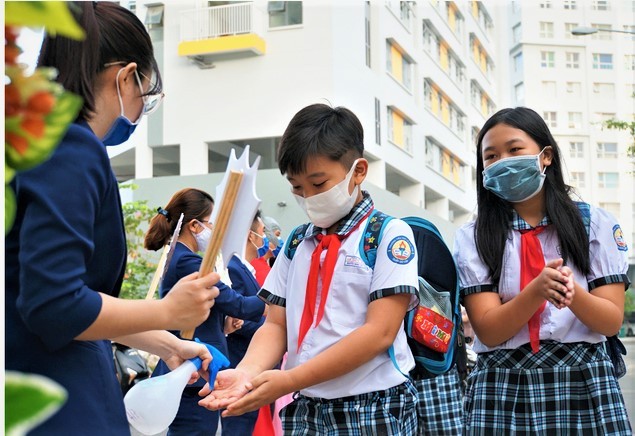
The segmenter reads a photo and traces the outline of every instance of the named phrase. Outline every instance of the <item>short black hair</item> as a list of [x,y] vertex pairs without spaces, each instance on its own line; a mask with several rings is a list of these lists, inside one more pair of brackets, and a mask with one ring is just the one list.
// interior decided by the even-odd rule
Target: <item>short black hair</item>
[[280,142],[277,155],[279,169],[282,174],[297,174],[305,171],[308,159],[315,156],[323,156],[340,163],[348,169],[357,158],[363,157],[363,128],[355,113],[344,107],[333,108],[325,104],[313,104],[302,109],[292,118],[283,135]]

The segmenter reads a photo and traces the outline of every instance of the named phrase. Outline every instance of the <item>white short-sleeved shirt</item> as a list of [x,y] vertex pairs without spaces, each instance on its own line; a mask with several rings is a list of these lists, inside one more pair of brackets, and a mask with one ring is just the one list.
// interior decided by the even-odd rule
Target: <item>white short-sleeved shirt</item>
[[[291,261],[285,254],[278,257],[259,294],[270,303],[286,307],[287,339],[287,368],[292,368],[302,364],[324,351],[365,323],[369,303],[376,299],[400,293],[412,293],[411,307],[417,303],[417,254],[413,244],[414,238],[410,227],[403,221],[394,219],[387,223],[378,248],[374,270],[368,267],[360,258],[360,243],[368,218],[364,218],[360,225],[341,244],[322,320],[317,327],[311,326],[302,343],[301,348],[297,349],[298,333],[303,311],[311,256],[318,242],[314,236],[307,236],[298,246]],[[300,391],[305,396],[330,399],[389,389],[406,381],[405,374],[414,368],[414,360],[407,343],[406,336],[402,325],[393,344],[398,370],[386,351],[356,369],[344,375]],[[405,253],[392,250],[403,244],[407,247]],[[312,226],[308,226],[307,235],[311,235]],[[322,254],[322,263],[326,254],[326,249]],[[321,280],[317,288],[321,291]]]
[[[456,234],[454,246],[454,256],[458,267],[461,291],[464,296],[475,292],[490,291],[498,292],[503,304],[520,293],[520,255],[521,233],[517,230],[512,230],[506,244],[500,280],[498,284],[493,284],[488,269],[479,257],[476,247],[474,235],[475,222],[470,222],[461,227]],[[575,282],[587,291],[606,284],[617,283],[630,283],[626,274],[628,267],[627,247],[616,219],[604,210],[591,206],[590,210],[591,218],[589,239],[590,261],[590,273],[586,277],[573,265],[569,265],[573,271]],[[552,340],[564,343],[582,342],[597,343],[605,340],[605,335],[592,331],[577,318],[569,308],[559,310],[551,304],[547,304],[541,315],[540,340]],[[543,232],[537,235],[542,247],[545,262],[561,257],[555,226],[547,226]],[[474,346],[475,352],[485,352],[497,349],[513,349],[529,342],[529,332],[526,324],[515,336],[495,347],[487,347],[476,336]]]

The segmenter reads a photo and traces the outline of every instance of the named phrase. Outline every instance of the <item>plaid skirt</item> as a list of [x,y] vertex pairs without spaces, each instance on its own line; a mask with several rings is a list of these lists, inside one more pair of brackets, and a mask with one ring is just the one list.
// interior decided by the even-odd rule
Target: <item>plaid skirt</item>
[[417,435],[444,436],[457,436],[461,434],[462,422],[462,405],[461,382],[456,366],[446,373],[435,377],[419,380],[415,378],[414,384],[418,394],[418,404],[417,408],[418,422]]
[[574,343],[570,344],[548,341],[541,341],[539,353],[533,354],[528,343],[514,350],[498,350],[479,355],[475,368],[469,376],[464,405],[464,426],[463,433],[467,435],[535,434],[546,435],[631,435],[632,431],[613,366],[602,344]]
[[326,436],[412,436],[416,435],[417,421],[416,410],[417,394],[411,381],[406,382],[387,390],[334,399],[326,399],[307,397],[296,393],[294,401],[281,410],[280,415],[283,433],[287,435]]

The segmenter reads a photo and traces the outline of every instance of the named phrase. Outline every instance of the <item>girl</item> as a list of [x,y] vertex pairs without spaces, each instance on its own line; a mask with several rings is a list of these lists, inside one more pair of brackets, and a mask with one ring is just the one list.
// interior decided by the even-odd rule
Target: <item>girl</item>
[[632,434],[613,366],[603,345],[607,337],[617,333],[622,322],[625,290],[628,286],[626,247],[615,219],[602,209],[574,203],[570,197],[570,187],[564,184],[559,148],[541,117],[529,108],[520,108],[500,110],[486,122],[478,136],[477,147],[477,218],[457,231],[455,251],[464,303],[476,335],[474,349],[479,354],[475,369],[470,375],[465,407],[465,434]]
[[[205,251],[212,235],[210,218],[213,206],[213,198],[207,193],[198,189],[186,188],[175,193],[165,208],[159,208],[159,213],[152,219],[144,241],[145,249],[158,250],[168,243],[178,222],[180,215],[184,215],[183,223],[175,250],[167,269],[160,291],[161,298],[168,298],[178,280],[199,270],[203,258],[197,253]],[[264,312],[265,304],[258,296],[244,297],[219,281],[217,285],[220,292],[208,319],[195,330],[195,337],[215,347],[227,356],[228,350],[224,326],[226,315],[243,320],[259,321]],[[199,397],[198,392],[205,383],[201,381],[185,388],[178,413],[169,430],[169,435],[215,435],[218,425],[219,413],[206,410],[198,405]],[[160,360],[152,376],[161,375],[170,371],[165,362]]]
[[104,145],[116,145],[128,139],[142,115],[149,113],[160,104],[162,86],[149,35],[144,26],[134,14],[112,2],[76,2],[71,9],[86,32],[86,38],[80,42],[58,36],[44,38],[38,65],[54,67],[59,71],[58,81],[67,89],[82,97],[84,106],[49,160],[33,169],[19,173],[12,183],[17,197],[17,213],[14,227],[7,236],[5,248],[5,345],[6,369],[44,375],[62,385],[68,393],[66,403],[55,415],[29,434],[36,435],[120,435],[129,433],[120,386],[116,378],[110,339],[157,354],[173,367],[179,365],[184,359],[199,356],[205,359],[205,368],[212,358],[202,345],[181,341],[163,330],[192,328],[205,320],[218,292],[211,286],[219,279],[216,273],[198,279],[195,274],[176,284],[172,297],[161,301],[133,301],[117,299],[125,269],[126,245],[118,186]]

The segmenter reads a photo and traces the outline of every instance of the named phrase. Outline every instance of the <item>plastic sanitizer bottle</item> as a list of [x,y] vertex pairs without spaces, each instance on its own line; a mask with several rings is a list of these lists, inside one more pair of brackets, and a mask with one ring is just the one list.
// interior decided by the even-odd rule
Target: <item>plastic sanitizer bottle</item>
[[[168,428],[175,418],[179,408],[182,393],[192,373],[201,368],[202,360],[197,357],[186,361],[173,371],[164,375],[150,378],[142,381],[131,388],[124,398],[124,402],[128,421],[136,430],[146,435],[154,435],[162,432]],[[206,346],[212,355],[213,359],[209,366],[209,384],[213,387],[218,370],[229,367],[229,361],[221,352],[211,345],[201,343]]]

